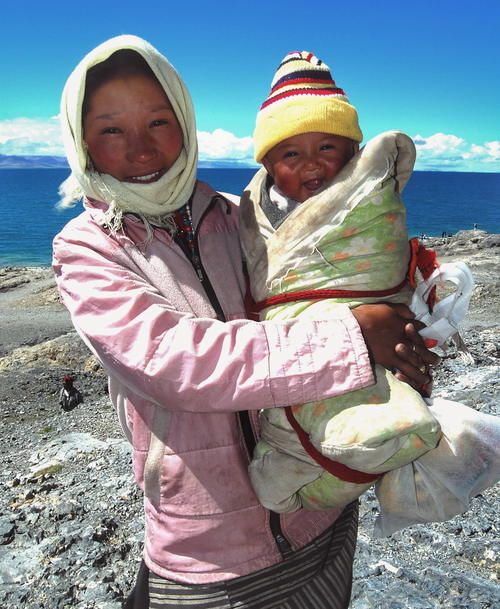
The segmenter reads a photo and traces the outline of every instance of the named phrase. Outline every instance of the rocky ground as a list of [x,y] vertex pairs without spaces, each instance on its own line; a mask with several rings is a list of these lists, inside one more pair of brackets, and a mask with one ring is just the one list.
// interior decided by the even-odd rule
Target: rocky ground
[[[132,480],[129,447],[122,434],[107,396],[105,374],[73,331],[67,313],[58,301],[50,268],[0,268],[0,456],[3,466],[0,475],[0,607],[4,609],[119,609],[133,584],[141,554],[143,527],[141,497]],[[409,527],[389,538],[373,539],[372,530],[377,513],[377,500],[372,492],[362,499],[359,541],[355,564],[352,609],[492,609],[500,606],[499,517],[499,485],[474,498],[470,511],[447,522]],[[500,390],[499,282],[500,235],[488,235],[479,231],[466,231],[451,238],[428,240],[440,252],[440,259],[466,259],[477,280],[469,317],[463,327],[463,335],[476,363],[466,365],[453,348],[447,351],[436,375],[434,394],[464,402],[479,410],[498,415]],[[71,373],[86,402],[71,412],[63,412],[58,404],[59,383],[63,375]]]

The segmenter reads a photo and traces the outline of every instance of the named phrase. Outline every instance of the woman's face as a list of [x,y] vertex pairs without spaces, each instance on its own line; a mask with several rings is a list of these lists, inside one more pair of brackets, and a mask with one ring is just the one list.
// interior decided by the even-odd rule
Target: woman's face
[[120,181],[134,183],[152,183],[161,178],[175,162],[183,147],[183,134],[168,98],[158,83],[144,75],[132,75],[124,77],[118,77],[101,85],[89,98],[89,110],[83,120],[84,139],[94,166],[98,172],[108,174]]

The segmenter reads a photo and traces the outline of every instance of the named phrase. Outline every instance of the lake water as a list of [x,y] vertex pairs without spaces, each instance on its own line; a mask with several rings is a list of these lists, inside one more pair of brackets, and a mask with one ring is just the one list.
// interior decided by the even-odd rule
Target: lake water
[[[51,260],[51,244],[53,236],[72,218],[81,212],[81,205],[61,212],[55,208],[58,186],[68,175],[68,169],[1,169],[0,174],[0,266],[15,265],[49,265]],[[500,233],[500,173],[414,172],[403,194],[403,198],[407,207],[408,226],[411,237],[424,233],[430,236],[440,235],[444,232],[454,233],[462,229],[470,229],[474,226],[492,233]],[[199,178],[209,183],[217,190],[239,194],[254,174],[254,169],[213,168],[199,170]]]

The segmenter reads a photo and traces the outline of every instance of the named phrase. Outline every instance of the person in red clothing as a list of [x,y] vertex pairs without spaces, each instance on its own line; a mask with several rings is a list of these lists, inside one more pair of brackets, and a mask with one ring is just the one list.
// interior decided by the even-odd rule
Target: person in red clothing
[[74,379],[70,376],[63,376],[63,385],[60,391],[59,396],[59,403],[64,411],[70,411],[83,402],[83,397],[80,391],[73,385]]

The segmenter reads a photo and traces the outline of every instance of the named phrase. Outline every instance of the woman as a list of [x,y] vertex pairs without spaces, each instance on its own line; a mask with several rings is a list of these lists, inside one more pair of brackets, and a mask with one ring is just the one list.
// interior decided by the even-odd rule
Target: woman
[[355,505],[320,513],[303,511],[282,517],[264,510],[253,493],[246,469],[255,439],[257,410],[316,400],[374,383],[371,361],[402,370],[401,377],[418,386],[430,380],[419,368],[437,359],[421,345],[407,309],[376,305],[358,308],[354,316],[347,309],[335,320],[256,323],[245,319],[245,278],[239,248],[237,206],[196,178],[197,148],[194,114],[189,94],[174,67],[148,43],[134,36],[119,36],[99,45],[81,61],[69,78],[62,96],[63,135],[72,175],[62,186],[63,205],[84,196],[85,212],[68,224],[54,240],[54,268],[61,296],[80,335],[98,357],[109,374],[110,395],[133,449],[134,474],[144,496],[146,530],[143,566],[127,607],[156,607],[201,606],[209,598],[211,607],[347,607],[357,524]]

